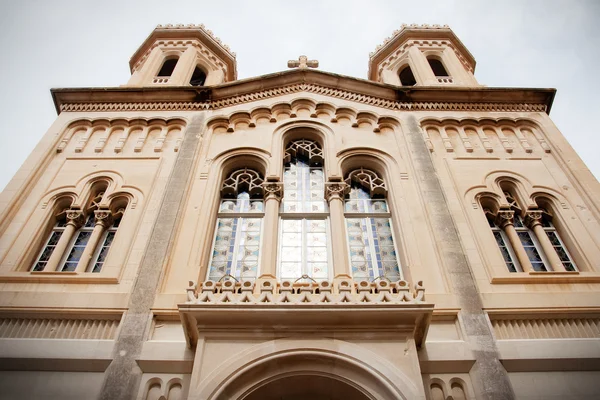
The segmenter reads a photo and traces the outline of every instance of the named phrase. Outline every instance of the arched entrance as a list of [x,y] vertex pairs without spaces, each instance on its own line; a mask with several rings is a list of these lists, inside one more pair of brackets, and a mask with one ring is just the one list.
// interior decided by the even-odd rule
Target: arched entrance
[[350,384],[331,377],[305,374],[301,375],[289,376],[273,380],[256,389],[243,398],[243,400],[303,400],[307,399],[316,400],[369,400],[371,397],[364,394],[363,391],[355,387]]
[[196,383],[192,382],[188,399],[193,400],[282,400],[299,400],[304,399],[327,400],[402,400],[425,399],[421,387],[411,380],[401,371],[375,354],[354,344],[338,340],[311,340],[301,339],[289,340],[282,339],[274,341],[266,342],[239,353],[211,371],[206,377]]

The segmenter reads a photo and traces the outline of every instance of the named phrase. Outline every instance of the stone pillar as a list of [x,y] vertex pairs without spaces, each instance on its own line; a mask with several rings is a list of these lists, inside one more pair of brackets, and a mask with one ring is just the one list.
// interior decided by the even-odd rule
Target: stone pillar
[[181,209],[187,197],[192,178],[194,161],[201,148],[200,142],[205,129],[205,112],[195,113],[186,129],[181,147],[168,179],[162,201],[142,259],[139,266],[135,282],[131,292],[128,307],[122,318],[118,335],[115,339],[112,360],[105,372],[99,400],[123,399],[132,400],[137,398],[142,372],[136,361],[140,357],[147,334],[152,322],[152,309],[166,261],[172,248],[174,234],[183,214]]
[[447,47],[443,53],[443,60],[446,61],[446,67],[449,73],[453,79],[455,84],[456,83],[467,86],[479,86],[479,85],[473,74],[468,71],[459,59],[452,48]]
[[179,59],[169,80],[168,86],[185,86],[189,84],[189,79],[192,73],[195,66],[195,61],[197,52],[194,47],[188,47],[183,53]]
[[565,269],[560,259],[541,224],[542,214],[542,210],[528,210],[525,215],[525,224],[534,232],[553,271],[564,271]]
[[138,69],[133,73],[126,86],[147,86],[152,84],[153,79],[159,71],[163,60],[163,51],[158,47],[154,47],[151,51],[148,57]]
[[82,210],[69,210],[65,212],[68,221],[65,228],[48,261],[43,271],[56,271],[59,266],[60,261],[62,260],[65,252],[74,234],[84,222],[84,216]]
[[261,278],[277,278],[277,272],[278,228],[280,203],[283,196],[283,184],[279,181],[279,177],[268,177],[266,182],[263,184],[263,188],[265,197],[265,213],[263,227],[263,234],[261,250]]
[[466,256],[440,181],[416,116],[406,112],[403,123],[403,128],[415,173],[415,184],[424,196],[425,209],[443,265],[439,268],[445,268],[450,288],[460,308],[459,318],[465,334],[465,342],[476,359],[470,373],[475,393],[473,398],[495,400],[507,400],[516,398],[507,373],[500,361],[500,357],[488,318],[470,265]]
[[437,79],[434,74],[425,56],[422,52],[416,45],[412,45],[409,49],[409,56],[415,68],[412,71],[415,76],[417,80],[417,85],[424,86],[437,85]]
[[349,188],[349,185],[344,182],[341,177],[330,177],[330,181],[325,184],[325,197],[329,204],[331,227],[331,244],[333,259],[334,276],[345,275],[352,277],[351,273],[348,253],[344,211],[344,196]]
[[496,216],[496,224],[504,231],[508,238],[512,248],[524,272],[528,272],[534,270],[528,256],[523,247],[517,232],[516,231],[514,225],[514,211],[510,210],[499,210]]
[[77,272],[86,272],[89,266],[89,264],[95,252],[99,242],[106,229],[112,224],[112,214],[110,210],[103,210],[95,210],[95,224],[91,235],[79,261],[75,270]]

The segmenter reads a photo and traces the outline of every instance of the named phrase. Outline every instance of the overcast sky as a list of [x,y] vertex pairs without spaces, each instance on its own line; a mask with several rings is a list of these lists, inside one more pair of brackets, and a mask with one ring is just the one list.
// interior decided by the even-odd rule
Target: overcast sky
[[550,115],[596,177],[600,177],[600,140],[598,124],[594,118],[600,114],[600,33],[600,1],[413,1],[209,1],[57,1],[20,1],[0,0],[0,48],[3,54],[0,65],[0,103],[3,121],[0,137],[0,189],[6,185],[56,117],[49,89],[63,87],[114,87],[127,83],[129,75],[128,59],[157,24],[203,23],[236,52],[239,79],[285,70],[287,61],[303,54],[320,62],[319,69],[366,79],[368,54],[404,23],[449,24],[477,60],[475,75],[480,83],[493,87],[526,87],[557,88],[558,92]]

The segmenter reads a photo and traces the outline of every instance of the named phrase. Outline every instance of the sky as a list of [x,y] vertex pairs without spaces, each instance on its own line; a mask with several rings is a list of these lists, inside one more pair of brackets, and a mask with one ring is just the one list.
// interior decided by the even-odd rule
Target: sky
[[171,1],[96,0],[62,1],[0,0],[0,106],[3,124],[0,134],[0,189],[4,188],[57,116],[49,89],[75,87],[115,87],[125,84],[130,77],[129,58],[157,24],[204,24],[237,54],[239,79],[285,70],[287,61],[302,54],[319,61],[320,70],[367,79],[368,55],[404,23],[433,24],[448,24],[477,60],[475,75],[479,83],[492,87],[523,87],[554,88],[558,90],[550,116],[596,177],[600,177],[600,138],[598,125],[592,118],[600,113],[600,72],[595,70],[600,64],[600,1],[555,0],[501,1],[452,0],[432,1],[377,0],[309,1]]

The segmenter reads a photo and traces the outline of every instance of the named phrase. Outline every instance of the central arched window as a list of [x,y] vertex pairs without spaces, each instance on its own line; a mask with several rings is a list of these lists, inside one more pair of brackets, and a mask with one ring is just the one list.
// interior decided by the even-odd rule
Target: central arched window
[[354,279],[364,279],[373,280],[379,278],[386,278],[393,282],[402,279],[400,266],[393,236],[393,232],[389,208],[385,198],[387,192],[384,181],[375,172],[361,168],[347,174],[346,183],[351,187],[346,197],[345,213],[352,274]]
[[208,271],[208,279],[218,281],[228,276],[233,277],[238,280],[251,280],[256,278],[259,269],[260,241],[264,212],[263,205],[263,178],[257,171],[247,168],[234,171],[224,180],[221,191],[221,199],[214,239],[213,251]]
[[442,62],[436,58],[428,57],[427,60],[433,72],[436,77],[448,77],[449,75],[444,66]]
[[330,261],[329,240],[328,208],[324,195],[324,185],[325,181],[323,165],[323,154],[321,146],[317,142],[307,139],[299,139],[290,142],[285,150],[284,163],[284,195],[280,215],[281,219],[280,228],[278,275],[280,279],[294,280],[306,275],[316,280],[329,278],[329,272],[328,265]]

